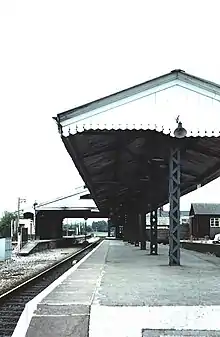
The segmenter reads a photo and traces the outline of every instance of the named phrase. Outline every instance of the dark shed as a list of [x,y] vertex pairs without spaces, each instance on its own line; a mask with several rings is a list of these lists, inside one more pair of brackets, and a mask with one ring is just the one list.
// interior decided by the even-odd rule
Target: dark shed
[[208,236],[212,239],[214,238],[215,234],[220,233],[220,204],[214,203],[216,204],[210,203],[192,203],[189,215],[190,215],[190,233],[193,237],[198,238],[205,238],[203,237]]

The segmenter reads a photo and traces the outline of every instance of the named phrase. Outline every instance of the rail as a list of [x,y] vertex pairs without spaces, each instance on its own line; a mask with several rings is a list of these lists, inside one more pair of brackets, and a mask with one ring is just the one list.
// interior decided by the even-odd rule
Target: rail
[[74,253],[60,261],[33,277],[25,281],[19,285],[8,291],[0,296],[0,337],[5,336],[10,337],[13,333],[24,309],[28,302],[32,300],[38,295],[59,277],[63,274],[69,269],[75,264],[81,260],[86,255],[101,242],[101,238],[78,251]]

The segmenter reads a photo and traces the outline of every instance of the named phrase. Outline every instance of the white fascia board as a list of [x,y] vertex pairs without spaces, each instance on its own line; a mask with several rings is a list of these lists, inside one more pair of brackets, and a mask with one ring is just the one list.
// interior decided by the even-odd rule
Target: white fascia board
[[215,100],[220,101],[220,85],[214,83],[200,78],[189,75],[185,73],[178,73],[178,78],[180,82],[180,84],[179,85],[198,93],[199,94],[209,97]]
[[79,198],[80,201],[80,196],[82,196],[90,193],[88,189],[87,188],[83,188],[80,190],[78,189],[75,193],[67,196],[59,197],[50,201],[45,202],[41,203],[38,204],[36,208],[37,210],[37,208],[52,204],[63,200],[72,198],[76,197],[74,198]]
[[215,94],[204,89],[196,87],[195,86],[188,83],[184,83],[180,81],[178,85],[177,83],[178,86],[188,90],[194,92],[198,94],[206,97],[216,101],[219,102],[220,102],[220,95]]

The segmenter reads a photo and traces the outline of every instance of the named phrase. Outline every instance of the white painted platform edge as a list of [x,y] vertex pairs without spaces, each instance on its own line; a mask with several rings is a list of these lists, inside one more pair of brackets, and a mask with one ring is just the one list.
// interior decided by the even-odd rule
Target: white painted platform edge
[[72,267],[68,270],[51,284],[34,298],[26,304],[24,309],[21,315],[14,331],[12,337],[25,337],[31,320],[34,312],[37,308],[37,305],[47,296],[59,285],[69,276],[96,251],[104,242],[103,240],[102,242],[89,253],[79,261],[76,265]]
[[164,329],[168,330],[172,329],[179,330],[220,330],[220,306],[167,306],[153,307],[129,306],[125,307],[92,305],[91,307],[89,331],[89,337],[138,337],[142,337],[142,329]]

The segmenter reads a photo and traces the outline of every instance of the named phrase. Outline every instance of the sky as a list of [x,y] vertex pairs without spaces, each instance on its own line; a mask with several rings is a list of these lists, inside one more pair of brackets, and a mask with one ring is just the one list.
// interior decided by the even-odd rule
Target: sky
[[[220,83],[219,56],[219,1],[176,1],[137,1],[96,1],[18,0],[0,0],[0,120],[1,124],[0,141],[0,213],[6,210],[15,211],[18,197],[26,198],[29,205],[36,201],[41,202],[72,193],[75,187],[82,185],[82,181],[60,138],[56,125],[52,117],[61,112],[179,68],[189,73]],[[181,209],[188,209],[191,202],[219,202],[220,178],[181,199]],[[199,120],[199,127],[206,127],[208,121],[210,127],[220,127],[220,116],[217,105],[211,119],[208,111],[210,104],[208,102],[201,119],[198,110],[193,125]],[[182,120],[190,126],[194,109],[180,103]],[[173,111],[172,119],[177,112]]]

